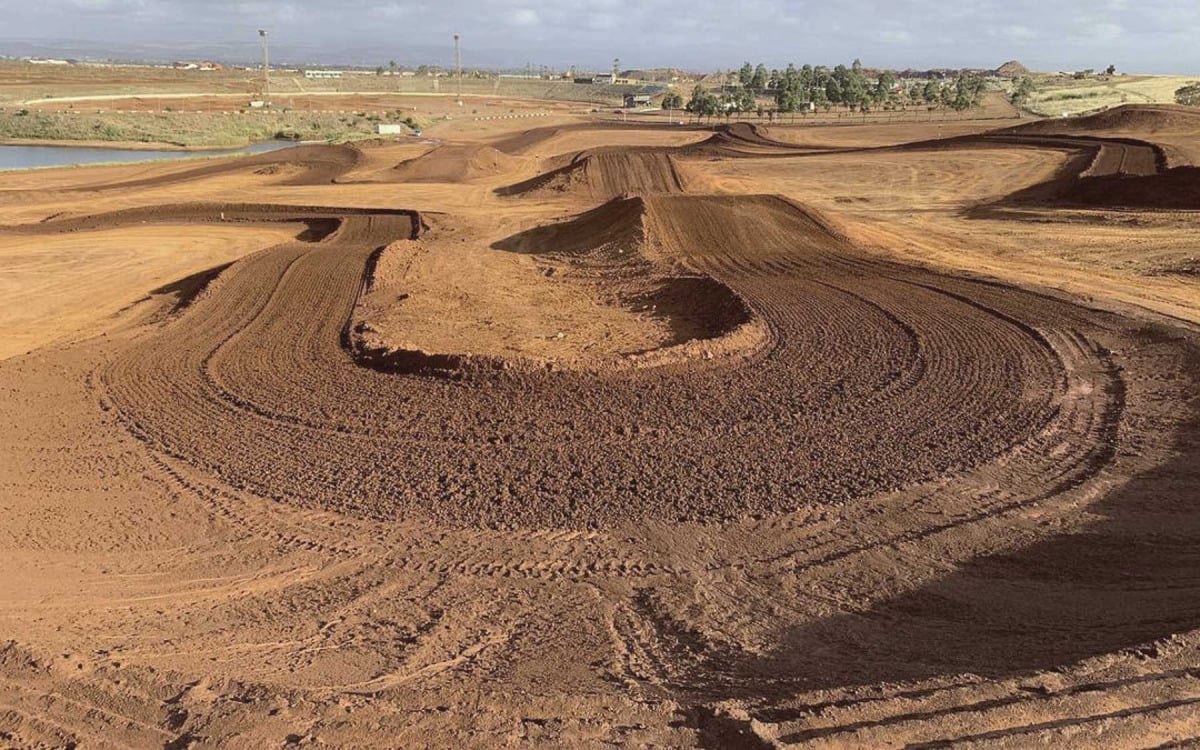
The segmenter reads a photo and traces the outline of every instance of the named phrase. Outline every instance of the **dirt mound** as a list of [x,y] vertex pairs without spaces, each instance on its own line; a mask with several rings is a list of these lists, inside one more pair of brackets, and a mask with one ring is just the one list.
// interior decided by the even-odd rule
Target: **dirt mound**
[[1061,134],[1099,132],[1116,132],[1152,134],[1165,131],[1186,131],[1200,134],[1200,110],[1180,105],[1160,104],[1129,104],[1119,106],[1097,113],[1080,117],[1036,121],[1007,129],[1001,132],[1032,134]]
[[[663,250],[671,244],[671,238],[657,235],[658,224],[650,217],[667,209],[653,199],[633,198],[616,199],[567,221],[530,230],[496,244],[499,249],[538,254],[568,262],[567,272],[596,280],[623,305],[650,312],[669,323],[673,332],[668,351],[647,352],[642,360],[660,364],[697,347],[685,348],[693,342],[705,342],[727,336],[755,321],[755,316],[745,301],[725,285],[703,273],[686,273]],[[718,349],[724,353],[747,350],[763,340],[762,331],[743,331],[736,341],[728,341],[720,347],[707,346],[705,350],[710,358]]]
[[460,183],[501,174],[512,169],[517,162],[514,158],[493,147],[477,145],[442,145],[418,157],[402,162],[394,167],[393,178],[401,182]]
[[576,154],[567,164],[517,184],[496,189],[498,195],[535,197],[564,193],[580,194],[596,200],[606,200],[629,194],[679,193],[684,190],[685,179],[678,161],[669,149],[602,149]]
[[691,156],[761,156],[766,154],[791,153],[811,149],[800,144],[781,141],[770,137],[763,128],[751,123],[738,122],[722,126],[709,138],[699,143],[680,149]]
[[1011,60],[997,67],[994,72],[997,77],[1016,78],[1029,74],[1029,69],[1017,60]]
[[634,251],[645,235],[643,221],[646,201],[639,197],[626,197],[611,200],[596,208],[565,221],[540,226],[497,242],[495,247],[511,252],[546,254],[574,258],[589,255],[610,257]]
[[[437,231],[415,245],[386,248],[380,262],[369,261],[361,321],[355,325],[349,342],[359,362],[381,371],[463,378],[544,370],[609,371],[679,363],[689,359],[721,360],[750,354],[769,339],[766,328],[737,293],[708,275],[687,270],[645,250],[663,244],[648,236],[643,198],[619,198],[572,218],[521,232],[492,244],[490,257],[474,255],[454,237],[439,245]],[[552,305],[553,313],[535,310],[538,302]],[[426,321],[440,318],[441,322],[431,327]],[[514,274],[513,262],[525,272]]]
[[[520,154],[536,145],[552,138],[562,132],[564,128],[553,126],[548,127],[534,128],[511,135],[496,141],[492,144],[495,149],[510,155]],[[582,127],[578,125],[574,127]]]

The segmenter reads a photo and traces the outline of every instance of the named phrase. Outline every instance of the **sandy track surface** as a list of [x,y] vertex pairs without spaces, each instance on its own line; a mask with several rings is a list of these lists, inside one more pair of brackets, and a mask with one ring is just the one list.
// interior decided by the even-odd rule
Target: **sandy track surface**
[[[465,352],[440,351],[379,366],[354,345],[361,302],[383,248],[453,239],[454,214],[354,207],[330,180],[356,160],[317,154],[303,186],[291,174],[261,175],[278,203],[170,203],[6,225],[0,237],[57,239],[129,227],[304,227],[297,237],[253,253],[180,289],[173,313],[90,340],[0,361],[0,486],[5,577],[0,585],[0,730],[11,744],[124,746],[403,745],[936,746],[959,744],[1143,747],[1196,736],[1200,686],[1200,519],[1193,505],[1200,482],[1200,343],[1187,327],[1104,312],[1061,294],[915,268],[850,242],[843,220],[776,194],[696,193],[692,180],[660,181],[674,162],[703,180],[712,151],[637,150],[605,161],[603,177],[559,192],[574,210],[540,209],[536,192],[493,197],[478,213],[510,211],[530,225],[498,242],[494,252],[591,253],[597,235],[637,236],[640,258],[702,288],[673,298],[693,318],[733,304],[767,333],[735,356],[666,358],[647,367],[549,371],[471,367]],[[1019,143],[1069,153],[1056,180],[1077,179],[1109,144]],[[765,139],[716,157],[752,164],[755,150],[778,152],[763,163],[805,165],[804,151]],[[152,185],[227,179],[219,170],[171,173]],[[1144,169],[1137,153],[1108,158],[1108,169]],[[339,197],[326,205],[295,199],[319,188]],[[466,177],[497,188],[513,184],[503,173]],[[979,148],[957,142],[923,150]]]

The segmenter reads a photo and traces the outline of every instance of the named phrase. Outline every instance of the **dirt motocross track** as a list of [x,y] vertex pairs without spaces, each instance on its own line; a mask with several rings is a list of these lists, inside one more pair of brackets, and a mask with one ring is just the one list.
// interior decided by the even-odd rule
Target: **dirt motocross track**
[[[0,361],[0,548],[4,552],[0,636],[0,745],[122,747],[624,745],[690,747],[1185,746],[1200,736],[1200,348],[1194,323],[1031,285],[918,265],[854,238],[871,226],[865,214],[808,204],[802,180],[872,160],[985,159],[1025,170],[1002,194],[970,186],[945,222],[1070,223],[1134,215],[1167,231],[1194,232],[1199,203],[1154,181],[1192,179],[1149,141],[1107,135],[1009,131],[882,142],[872,147],[796,146],[743,123],[702,139],[682,132],[678,146],[605,147],[604,127],[581,127],[592,147],[556,153],[561,128],[478,144],[434,145],[426,162],[405,148],[310,147],[207,165],[86,170],[74,182],[24,176],[38,190],[0,193],[0,252],[94,235],[97,246],[153,224],[185,234],[241,230],[262,248],[155,286],[129,285],[130,302],[103,329]],[[497,313],[555,299],[554,318]]]

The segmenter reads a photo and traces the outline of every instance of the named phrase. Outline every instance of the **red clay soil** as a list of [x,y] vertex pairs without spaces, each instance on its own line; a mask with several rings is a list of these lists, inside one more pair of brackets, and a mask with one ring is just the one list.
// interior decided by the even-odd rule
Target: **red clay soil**
[[1036,121],[1009,128],[1006,132],[1022,134],[1058,134],[1081,133],[1096,131],[1135,131],[1150,134],[1166,130],[1200,131],[1200,109],[1181,105],[1161,104],[1129,104],[1115,107],[1087,116]]
[[1050,181],[1022,189],[987,207],[976,209],[985,213],[991,208],[1027,206],[1154,209],[1167,210],[1200,210],[1200,168],[1186,166],[1167,168],[1163,150],[1151,143],[1125,138],[1100,138],[1065,136],[1022,136],[994,135],[981,138],[980,143],[996,143],[1036,148],[1053,148],[1067,151],[1073,155]]
[[[641,197],[618,198],[566,221],[540,226],[493,244],[497,249],[538,255],[542,259],[561,261],[560,268],[575,279],[587,279],[630,308],[654,311],[655,316],[668,322],[674,335],[666,346],[685,356],[688,352],[678,350],[682,345],[733,336],[743,328],[759,322],[745,300],[728,287],[704,273],[687,273],[679,267],[676,257],[664,251],[662,245],[671,241],[659,235],[654,219],[654,204]],[[723,347],[706,346],[698,353],[711,359],[716,351],[746,354],[745,346],[758,347],[766,335],[742,335],[738,341],[726,341]],[[654,352],[653,361],[659,365],[671,358],[664,352]],[[646,356],[634,357],[634,363],[645,363]]]
[[477,145],[442,145],[418,157],[400,163],[393,169],[392,178],[401,182],[459,183],[481,178],[495,176],[509,171],[515,166],[512,157],[492,147]]
[[[456,525],[596,527],[636,515],[670,519],[708,519],[783,512],[814,503],[833,504],[987,462],[1036,436],[1053,434],[1060,419],[1066,363],[1038,328],[1080,324],[1071,308],[1036,295],[882,265],[860,256],[797,207],[775,197],[647,198],[647,222],[655,249],[730,287],[767,321],[775,340],[767,356],[741,367],[605,375],[520,375],[480,390],[355,367],[344,336],[373,249],[412,234],[415,218],[403,215],[346,216],[341,230],[319,243],[295,243],[238,262],[179,319],[117,357],[101,376],[108,400],[137,437],[243,488],[299,505],[388,519],[420,517]],[[468,465],[457,459],[463,445],[490,445]],[[545,449],[566,441],[577,446],[565,473],[560,452]],[[388,404],[420,404],[416,411],[395,412]],[[421,461],[391,461],[398,449]],[[241,436],[234,446],[217,438],[223,433]],[[1088,408],[1105,409],[1102,392]]]
[[565,165],[522,182],[497,189],[499,195],[532,197],[570,193],[602,202],[625,194],[646,194],[680,192],[684,190],[685,179],[671,149],[600,149],[577,154]]
[[[458,381],[372,367],[351,346],[355,309],[380,247],[429,232],[416,211],[308,206],[185,204],[5,227],[3,232],[69,232],[146,221],[313,221],[313,234],[254,253],[197,281],[204,290],[168,321],[0,362],[0,477],[6,492],[0,536],[10,574],[0,646],[0,737],[19,746],[401,746],[602,745],[688,747],[1051,745],[1183,747],[1197,734],[1200,668],[1200,337],[1190,328],[1103,312],[1052,292],[945,274],[891,261],[853,245],[806,207],[776,195],[684,193],[673,151],[597,152],[491,208],[532,217],[548,183],[564,180],[583,213],[498,243],[512,253],[543,247],[600,267],[632,242],[642,259],[702,284],[673,298],[694,317],[725,321],[737,300],[769,333],[752,356],[626,370],[482,373]],[[1134,145],[1032,136],[1011,145],[1070,151],[1063,188],[1164,179],[1169,173],[1122,177]],[[308,179],[325,178],[342,157],[317,149]],[[1106,158],[1106,177],[1079,177],[1110,147],[1126,155]],[[630,188],[645,194],[606,203]]]

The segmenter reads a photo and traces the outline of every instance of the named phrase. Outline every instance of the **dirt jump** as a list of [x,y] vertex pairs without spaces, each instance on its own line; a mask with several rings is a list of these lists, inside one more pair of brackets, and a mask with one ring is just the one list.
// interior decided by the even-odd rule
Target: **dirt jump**
[[[113,172],[0,205],[0,246],[165,226],[182,233],[271,231],[261,248],[165,284],[130,288],[131,302],[103,333],[0,360],[0,472],[5,625],[0,629],[0,738],[17,746],[626,746],[712,747],[1175,746],[1200,733],[1200,336],[1195,325],[1039,286],[913,263],[858,239],[857,219],[810,206],[796,190],[752,189],[755,170],[813,170],[814,152],[739,123],[695,145],[607,147],[554,155],[535,152],[555,130],[470,147],[442,145],[398,165],[386,185],[331,184],[361,160],[354,147],[311,147],[152,175]],[[1152,140],[1028,128],[877,148],[825,148],[820,159],[929,158],[1022,150],[1039,158],[1028,182],[947,213],[947,221],[1019,226],[1017,209],[1123,211],[1197,209],[1191,168],[1169,168]],[[498,311],[547,303],[568,308],[523,327]],[[582,337],[540,327],[583,318],[605,321]],[[91,210],[67,209],[83,189],[96,196]]]

